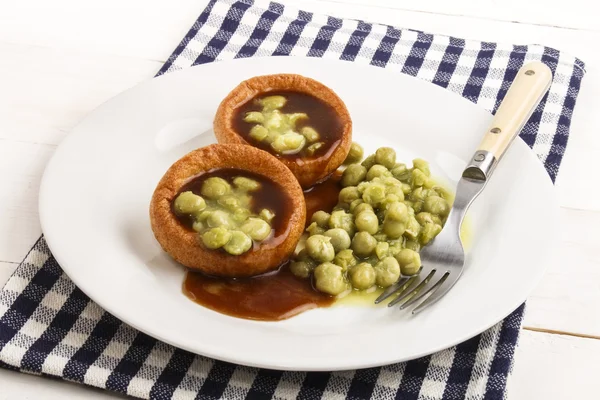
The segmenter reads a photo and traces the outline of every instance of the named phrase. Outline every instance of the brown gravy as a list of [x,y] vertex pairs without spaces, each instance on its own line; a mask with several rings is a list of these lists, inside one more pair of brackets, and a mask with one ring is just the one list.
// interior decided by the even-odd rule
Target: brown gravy
[[183,288],[184,294],[197,303],[224,314],[241,318],[257,320],[274,321],[286,319],[313,308],[328,306],[334,302],[332,297],[314,290],[308,280],[295,277],[284,264],[279,270],[268,275],[242,279],[225,279],[209,277],[197,272],[188,271]]
[[[255,320],[274,321],[286,319],[313,308],[330,306],[335,301],[333,297],[314,290],[310,280],[297,278],[290,272],[287,263],[280,267],[278,271],[253,278],[229,279],[210,277],[196,271],[188,271],[183,286],[183,291],[185,295],[195,302],[218,312],[236,317]],[[304,193],[307,206],[307,226],[313,213],[319,210],[330,212],[337,203],[338,195],[341,188],[340,182],[341,174],[336,172],[327,180],[308,189]]]
[[[299,161],[304,158],[318,158],[328,156],[340,141],[343,129],[342,122],[334,108],[321,100],[309,94],[293,91],[273,91],[262,93],[243,104],[236,111],[233,122],[234,130],[248,142],[279,157],[283,157]],[[298,121],[295,126],[299,130],[306,125],[315,129],[320,135],[320,141],[324,142],[323,146],[312,155],[308,155],[304,150],[296,154],[282,155],[273,151],[268,143],[255,140],[249,135],[251,128],[256,124],[243,121],[246,113],[253,111],[261,111],[261,107],[256,100],[273,95],[280,95],[287,99],[286,104],[280,109],[282,113],[304,113],[308,114],[308,119]]]

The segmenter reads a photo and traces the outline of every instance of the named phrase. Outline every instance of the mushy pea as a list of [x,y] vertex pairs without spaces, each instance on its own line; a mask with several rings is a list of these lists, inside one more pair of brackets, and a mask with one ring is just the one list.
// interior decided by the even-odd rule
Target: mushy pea
[[421,159],[414,159],[412,169],[396,161],[396,154],[393,149],[385,147],[380,148],[361,163],[363,151],[354,143],[341,179],[342,189],[339,194],[337,205],[331,213],[320,211],[314,213],[307,231],[309,235],[305,249],[300,252],[290,266],[292,273],[303,278],[313,277],[315,286],[318,290],[331,295],[338,295],[349,289],[366,290],[376,285],[385,288],[397,282],[400,277],[417,274],[422,266],[418,251],[441,231],[450,210],[450,195],[432,179],[428,163]]
[[208,248],[214,250],[221,249],[232,255],[240,255],[250,250],[254,243],[259,243],[269,237],[272,231],[271,222],[275,215],[271,209],[262,209],[258,215],[253,214],[250,208],[252,193],[260,188],[260,183],[247,177],[238,176],[233,179],[231,184],[226,180],[220,177],[209,177],[202,184],[201,195],[188,191],[180,193],[173,202],[173,208],[176,214],[190,216],[194,221],[192,227],[199,235],[204,245]]
[[283,113],[280,109],[286,104],[287,100],[284,96],[278,95],[273,95],[257,100],[263,110],[247,112],[242,120],[248,123],[254,124],[250,131],[249,135],[255,140],[268,143],[275,152],[285,155],[298,153],[305,149],[309,155],[313,154],[323,146],[324,142],[320,141],[321,135],[313,128],[309,126],[305,126],[300,129],[296,127],[297,122],[301,120],[308,120],[309,116],[305,113]]

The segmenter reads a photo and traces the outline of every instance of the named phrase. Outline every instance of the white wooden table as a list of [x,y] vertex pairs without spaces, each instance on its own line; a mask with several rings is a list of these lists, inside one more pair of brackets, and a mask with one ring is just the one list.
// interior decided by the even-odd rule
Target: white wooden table
[[[286,2],[310,10],[468,38],[515,43],[540,43],[566,51],[583,59],[588,67],[574,116],[569,146],[555,186],[561,207],[560,220],[556,221],[562,233],[559,255],[529,300],[512,378],[509,382],[509,399],[599,399],[600,318],[600,190],[598,175],[600,168],[600,28],[594,2],[586,0],[451,0],[290,0]],[[141,0],[55,0],[3,1],[0,17],[0,286],[5,282],[40,234],[37,207],[38,186],[45,166],[60,141],[82,117],[107,99],[152,76],[158,70],[206,4],[206,0],[145,1]],[[0,370],[0,399],[116,398],[110,394],[78,385]]]

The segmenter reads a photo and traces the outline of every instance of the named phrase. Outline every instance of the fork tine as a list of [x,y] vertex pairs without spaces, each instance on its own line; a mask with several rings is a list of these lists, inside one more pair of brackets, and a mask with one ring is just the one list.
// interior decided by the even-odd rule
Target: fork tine
[[375,300],[375,304],[378,304],[391,296],[395,293],[400,290],[404,290],[408,287],[408,283],[418,277],[418,275],[413,275],[415,276],[405,277],[401,278],[398,282],[391,286],[385,289],[383,293]]
[[415,286],[413,285],[409,288],[407,288],[395,299],[391,301],[388,305],[389,308],[395,305],[418,292],[421,288],[429,282],[435,273],[437,271],[433,270],[421,281]]
[[412,298],[401,305],[398,309],[402,310],[414,304],[422,299],[440,286],[447,278],[450,272],[445,272],[442,277],[438,280],[430,280],[430,282],[422,288],[418,294]]
[[437,288],[431,295],[415,308],[412,312],[412,314],[417,314],[436,302],[448,292],[454,285],[458,280],[460,273],[453,275],[448,275],[444,282],[440,285]]

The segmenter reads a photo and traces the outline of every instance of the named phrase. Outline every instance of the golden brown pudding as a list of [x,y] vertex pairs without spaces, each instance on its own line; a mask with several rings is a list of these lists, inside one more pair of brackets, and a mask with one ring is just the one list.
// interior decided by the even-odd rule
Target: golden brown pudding
[[305,203],[301,187],[291,172],[269,153],[250,146],[231,144],[215,144],[191,152],[171,166],[159,183],[152,198],[150,209],[151,225],[157,239],[165,251],[177,261],[186,266],[214,276],[239,277],[258,275],[275,269],[290,257],[302,233],[305,222]]
[[344,161],[350,150],[351,142],[352,123],[347,108],[340,98],[328,87],[312,79],[291,73],[255,77],[238,84],[221,103],[216,114],[214,124],[215,135],[220,143],[237,143],[248,144],[270,152],[290,169],[303,187],[310,187],[324,179],[337,169]]

